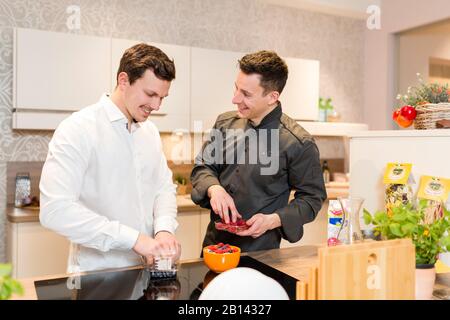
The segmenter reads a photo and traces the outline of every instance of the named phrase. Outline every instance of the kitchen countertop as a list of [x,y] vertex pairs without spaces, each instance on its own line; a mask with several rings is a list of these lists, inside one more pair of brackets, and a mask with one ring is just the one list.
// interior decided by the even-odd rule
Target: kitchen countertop
[[[317,283],[317,268],[319,263],[318,254],[318,250],[321,246],[300,246],[296,247],[268,250],[246,253],[241,255],[247,255],[260,261],[298,280],[297,287],[297,299],[306,299],[317,298],[317,292],[311,294],[311,288],[308,284],[313,283]],[[37,300],[37,296],[34,284],[35,281],[55,279],[68,277],[68,274],[55,275],[23,279],[19,279],[24,288],[25,292],[24,296],[13,296],[13,299],[24,300]],[[440,299],[450,299],[450,273],[436,275],[435,294],[438,290],[442,293]],[[143,268],[140,266],[118,269],[111,269],[108,271],[119,271],[137,269]],[[203,259],[195,259],[193,260],[186,260],[179,262],[182,264],[197,263]],[[82,275],[91,274],[96,272],[85,272],[77,275]],[[433,299],[439,299],[435,295]],[[106,272],[104,270],[97,272]],[[75,276],[74,273],[69,276]],[[302,292],[305,295],[298,294]]]
[[[15,223],[32,222],[39,222],[39,208],[34,208],[32,209],[27,207],[21,208],[17,208],[12,205],[8,205],[6,209],[6,214],[9,222]],[[177,195],[177,201],[178,213],[188,212],[190,211],[203,209],[193,203],[189,195]]]
[[[39,222],[39,209],[22,208],[17,208],[12,205],[8,205],[6,209],[6,214],[9,222],[15,223],[32,222]],[[327,188],[328,199],[337,199],[337,197],[345,197],[349,195],[348,183],[335,183],[326,184]],[[178,213],[182,213],[197,210],[205,210],[196,205],[192,202],[190,194],[186,195],[177,195],[177,201]],[[294,197],[292,192],[290,200]]]
[[[244,253],[241,255],[247,255],[254,258],[299,280],[301,286],[304,286],[312,280],[312,275],[308,272],[312,267],[316,267],[318,263],[318,246],[303,246],[299,247],[277,249],[248,253]],[[69,277],[68,273],[48,276],[19,279],[24,288],[25,294],[22,296],[14,296],[13,299],[22,300],[37,300],[37,296],[34,283],[36,281],[55,279]],[[117,269],[112,269],[107,271],[122,271],[143,268],[140,266]],[[202,259],[180,261],[180,263],[193,263],[202,261]],[[82,275],[91,274],[96,272],[84,272],[76,275]],[[106,272],[103,270],[98,272]],[[72,274],[69,276],[76,276]]]

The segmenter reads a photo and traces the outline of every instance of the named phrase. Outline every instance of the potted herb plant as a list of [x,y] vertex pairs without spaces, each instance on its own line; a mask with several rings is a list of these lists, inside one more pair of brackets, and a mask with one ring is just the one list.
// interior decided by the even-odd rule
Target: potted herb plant
[[373,231],[375,236],[380,236],[384,240],[403,238],[411,238],[415,246],[416,264],[416,299],[431,299],[435,280],[435,270],[434,266],[440,253],[446,251],[450,251],[450,236],[448,231],[450,230],[450,212],[442,207],[441,215],[437,218],[433,219],[428,218],[430,214],[435,215],[429,208],[429,202],[426,200],[420,200],[418,206],[414,207],[411,203],[401,204],[392,208],[392,214],[385,211],[379,211],[373,215],[364,209],[364,221],[367,225],[372,224],[374,227]]
[[23,288],[21,284],[17,281],[11,278],[12,265],[8,264],[0,264],[0,300],[6,300],[10,299],[13,294],[23,295]]
[[175,182],[177,185],[177,193],[180,195],[185,195],[187,192],[187,183],[186,178],[179,174],[178,173],[175,177]]

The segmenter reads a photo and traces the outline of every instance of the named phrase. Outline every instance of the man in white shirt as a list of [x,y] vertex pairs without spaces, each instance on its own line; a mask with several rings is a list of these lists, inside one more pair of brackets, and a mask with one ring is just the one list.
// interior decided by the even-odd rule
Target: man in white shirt
[[40,181],[41,201],[40,221],[42,225],[68,238],[71,242],[68,266],[69,273],[137,265],[141,264],[141,257],[150,259],[156,256],[172,256],[175,261],[179,258],[181,249],[174,235],[177,225],[176,188],[172,180],[172,173],[167,165],[157,127],[148,118],[151,112],[159,109],[162,101],[168,94],[171,82],[175,77],[175,64],[158,48],[144,44],[137,44],[124,52],[117,74],[117,85],[112,95],[103,94],[99,102],[71,115],[59,125],[49,145],[49,150]]

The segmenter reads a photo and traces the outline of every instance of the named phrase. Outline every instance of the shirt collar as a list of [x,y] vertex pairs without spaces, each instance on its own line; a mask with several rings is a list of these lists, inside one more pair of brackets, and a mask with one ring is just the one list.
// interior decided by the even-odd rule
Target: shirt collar
[[[111,99],[109,95],[105,93],[101,98],[101,102],[105,109],[107,116],[111,123],[112,122],[117,122],[125,124],[125,128],[128,128],[128,120],[126,117],[118,107]],[[141,126],[138,122],[132,122],[131,127],[132,125],[132,132]]]
[[109,95],[105,93],[101,98],[101,102],[104,107],[109,120],[112,122],[119,121],[123,122],[127,122],[127,119],[120,109],[117,106],[111,99]]
[[268,114],[263,118],[259,125],[255,126],[253,124],[251,121],[248,122],[252,127],[257,128],[261,128],[266,126],[274,121],[276,121],[280,119],[282,114],[281,102],[278,102],[278,105]]

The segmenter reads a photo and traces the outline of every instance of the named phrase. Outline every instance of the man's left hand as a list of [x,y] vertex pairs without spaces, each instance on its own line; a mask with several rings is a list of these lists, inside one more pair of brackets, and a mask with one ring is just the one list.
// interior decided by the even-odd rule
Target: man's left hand
[[247,230],[236,233],[236,235],[241,236],[250,236],[254,238],[257,238],[264,234],[266,231],[274,229],[281,226],[281,219],[277,213],[269,214],[258,213],[254,215],[246,222],[249,227]]
[[167,231],[160,231],[155,235],[155,239],[158,240],[161,244],[166,250],[167,251],[172,253],[172,257],[174,262],[178,261],[181,255],[181,247],[179,243],[173,234]]

